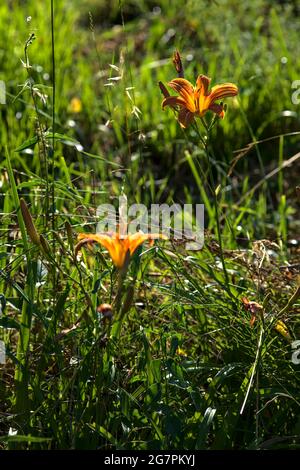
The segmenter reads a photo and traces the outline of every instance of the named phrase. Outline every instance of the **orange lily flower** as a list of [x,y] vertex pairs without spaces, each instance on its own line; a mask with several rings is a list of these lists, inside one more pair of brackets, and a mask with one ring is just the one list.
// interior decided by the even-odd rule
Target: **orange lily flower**
[[166,96],[162,103],[162,107],[171,106],[169,107],[179,106],[178,120],[182,128],[186,128],[192,123],[195,117],[202,117],[208,110],[212,111],[222,118],[225,116],[225,110],[222,104],[215,103],[219,100],[228,97],[232,97],[238,94],[238,87],[232,83],[226,83],[212,87],[210,91],[208,91],[211,79],[203,75],[199,75],[196,82],[196,86],[194,86],[187,80],[183,78],[178,78],[174,79],[168,83],[169,87],[176,91],[180,96]]
[[156,239],[167,239],[166,236],[159,234],[145,234],[141,232],[127,235],[120,235],[120,233],[90,234],[80,233],[78,236],[79,243],[76,245],[75,252],[76,253],[80,250],[83,245],[87,243],[98,243],[107,249],[114,264],[117,268],[121,269],[124,266],[128,253],[131,257],[135,251],[143,242],[148,241],[152,242]]

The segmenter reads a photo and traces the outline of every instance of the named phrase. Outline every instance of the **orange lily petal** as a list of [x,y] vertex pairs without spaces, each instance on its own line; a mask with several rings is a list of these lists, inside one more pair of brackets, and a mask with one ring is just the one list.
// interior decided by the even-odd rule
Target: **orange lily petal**
[[225,84],[213,86],[209,95],[210,103],[212,103],[216,100],[221,99],[227,97],[232,97],[237,95],[238,93],[238,89],[235,84],[229,83],[225,83]]
[[91,243],[95,242],[98,243],[107,249],[113,262],[117,268],[121,269],[124,265],[127,253],[129,251],[131,256],[134,253],[138,246],[140,246],[144,241],[148,240],[159,239],[157,238],[167,239],[166,235],[156,234],[145,234],[138,232],[131,235],[124,236],[124,238],[121,238],[119,233],[107,234],[86,234],[82,233],[78,235],[79,242],[76,246],[75,251],[76,255],[78,252],[85,243]]
[[120,268],[124,265],[126,254],[128,250],[128,248],[124,242],[124,240],[120,240],[117,233],[117,235],[112,238],[108,241],[107,239],[103,238],[101,243],[108,251],[114,264],[119,268]]
[[112,237],[106,234],[89,234],[82,233],[78,234],[78,240],[81,240],[87,242],[85,243],[94,242],[101,244],[106,248],[110,245],[112,241]]
[[209,102],[209,95],[208,90],[210,82],[210,79],[204,75],[199,75],[196,82],[195,93],[195,98],[197,105],[197,112],[198,110],[200,116],[202,116],[207,111]]
[[179,93],[182,98],[183,98],[185,102],[185,106],[192,112],[195,112],[196,109],[194,99],[194,88],[192,84],[187,80],[183,78],[177,78],[168,83],[168,85],[178,93]]
[[178,120],[182,128],[187,128],[192,122],[194,118],[194,114],[186,109],[187,108],[181,108],[181,109],[178,114]]
[[205,96],[209,95],[208,94],[208,90],[211,79],[204,75],[199,75],[196,82],[196,93],[202,92],[201,93]]
[[82,233],[78,235],[78,239],[81,240],[79,250],[84,243],[94,242],[98,243],[108,250],[109,253],[114,264],[119,268],[123,266],[125,259],[126,254],[128,250],[127,248],[123,246],[122,240],[119,239],[118,234],[114,234],[112,237],[106,234],[86,234]]
[[194,90],[194,88],[192,84],[187,80],[183,78],[178,78],[171,80],[168,84],[170,87],[180,94],[183,92],[185,92],[188,94],[192,94]]
[[134,252],[143,242],[148,241],[152,241],[156,239],[167,239],[166,235],[156,233],[150,234],[146,234],[139,232],[138,232],[128,236],[129,246],[131,256]]
[[140,233],[134,233],[136,234],[129,235],[128,239],[129,245],[130,254],[132,255],[135,251],[144,241],[148,240],[149,235],[144,234]]
[[176,96],[169,96],[164,99],[162,103],[162,108],[166,107],[164,106],[169,106],[173,107],[177,105],[184,106],[186,105],[186,103],[184,99],[180,97]]
[[223,119],[225,116],[225,111],[223,105],[214,103],[212,103],[211,105],[210,103],[209,110],[210,110],[216,113],[219,117]]

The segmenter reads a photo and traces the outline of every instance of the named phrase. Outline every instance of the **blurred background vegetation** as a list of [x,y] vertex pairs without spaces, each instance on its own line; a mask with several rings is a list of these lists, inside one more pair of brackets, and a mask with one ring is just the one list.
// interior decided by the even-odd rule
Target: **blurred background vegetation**
[[[160,79],[165,83],[175,76],[171,58],[175,48],[181,52],[187,77],[193,83],[200,72],[212,77],[213,84],[231,81],[238,84],[240,91],[239,98],[230,103],[227,118],[218,129],[215,149],[219,160],[227,162],[231,160],[233,151],[243,147],[254,139],[260,140],[272,136],[297,130],[299,123],[299,107],[291,102],[292,84],[299,76],[298,44],[299,30],[299,7],[296,2],[271,2],[260,0],[241,2],[230,0],[173,2],[130,2],[78,1],[57,2],[55,18],[56,88],[57,92],[56,117],[59,129],[78,139],[87,152],[105,156],[105,160],[126,164],[134,160],[134,180],[148,169],[158,171],[160,176],[176,178],[171,183],[182,182],[182,154],[180,145],[183,135],[170,112],[161,112],[161,97],[157,84]],[[42,112],[51,115],[51,86],[52,82],[49,10],[44,3],[25,1],[7,1],[1,5],[1,79],[5,80],[10,97],[7,108],[2,107],[1,146],[8,140],[12,148],[33,134],[36,126],[28,91],[21,93],[27,74],[19,59],[24,60],[24,45],[30,33],[35,32],[36,39],[28,51],[34,80],[48,97],[46,103],[38,102]],[[274,152],[274,141],[268,141],[259,148],[265,163],[278,160],[278,152]],[[259,167],[257,153],[254,148],[246,159],[248,168],[252,171]],[[285,140],[285,152],[295,152],[299,150],[298,138],[290,137]],[[80,159],[70,150],[65,150],[67,163],[78,167]],[[32,165],[32,155],[21,155],[19,166]],[[72,98],[79,98],[81,110],[77,113],[72,112]],[[109,166],[104,165],[101,176],[110,179]],[[52,122],[44,118],[44,125],[49,128]],[[19,92],[22,99],[12,100]]]

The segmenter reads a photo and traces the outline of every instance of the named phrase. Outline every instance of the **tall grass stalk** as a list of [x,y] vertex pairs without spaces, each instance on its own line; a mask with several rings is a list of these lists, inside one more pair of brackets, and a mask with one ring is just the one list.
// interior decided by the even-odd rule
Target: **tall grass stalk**
[[14,207],[17,213],[18,224],[21,232],[24,253],[26,257],[27,267],[26,283],[24,291],[25,296],[22,301],[22,309],[19,333],[16,356],[15,379],[15,410],[17,417],[16,421],[20,426],[23,431],[28,427],[29,415],[28,385],[29,375],[28,357],[29,349],[32,312],[34,293],[34,284],[32,258],[30,251],[30,247],[28,242],[26,229],[20,209],[20,202],[9,153],[6,146],[6,153],[7,169],[9,177]]

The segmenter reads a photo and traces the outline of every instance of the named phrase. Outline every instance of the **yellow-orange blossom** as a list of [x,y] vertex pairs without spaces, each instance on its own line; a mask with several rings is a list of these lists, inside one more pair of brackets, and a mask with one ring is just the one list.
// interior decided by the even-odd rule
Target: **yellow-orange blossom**
[[238,94],[238,87],[232,83],[226,83],[212,87],[210,91],[208,90],[211,79],[203,75],[199,75],[196,82],[196,86],[194,86],[187,80],[183,78],[174,79],[167,84],[180,95],[178,96],[166,96],[162,103],[162,107],[168,106],[175,107],[179,106],[178,119],[180,125],[184,128],[188,127],[191,124],[195,117],[202,117],[209,109],[224,119],[225,111],[223,105],[216,103],[216,101],[227,97],[232,97]]
[[117,268],[121,269],[124,265],[128,251],[131,257],[136,250],[144,241],[152,241],[159,238],[166,239],[165,235],[155,234],[145,234],[141,232],[137,232],[133,234],[125,235],[121,235],[115,232],[111,234],[107,233],[103,234],[88,234],[82,233],[78,235],[79,242],[76,248],[77,253],[85,243],[98,243],[107,249],[113,262]]

